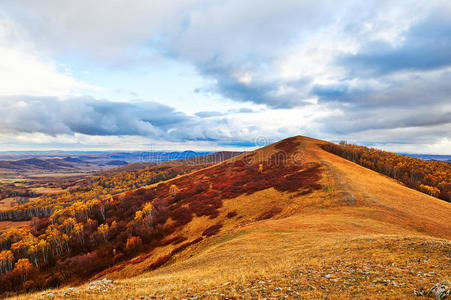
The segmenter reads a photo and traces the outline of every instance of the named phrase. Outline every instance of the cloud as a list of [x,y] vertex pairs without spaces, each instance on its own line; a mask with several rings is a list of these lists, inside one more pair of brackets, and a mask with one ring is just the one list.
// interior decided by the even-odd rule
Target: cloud
[[[7,17],[0,28],[0,54],[9,55],[0,74],[8,81],[8,68],[16,68],[19,72],[13,74],[14,81],[1,91],[5,95],[33,95],[25,97],[16,96],[2,99],[13,114],[0,108],[3,129],[24,132],[39,132],[51,135],[68,134],[83,134],[91,136],[137,135],[154,137],[163,140],[181,140],[243,143],[261,134],[275,138],[298,133],[327,138],[347,137],[368,141],[372,137],[380,143],[396,140],[422,144],[438,142],[443,137],[450,138],[449,123],[451,112],[450,102],[451,88],[451,5],[449,1],[363,1],[352,0],[339,2],[324,0],[314,1],[284,0],[276,2],[251,0],[240,0],[135,1],[133,5],[121,0],[105,5],[93,5],[91,1],[45,1],[33,2],[17,0],[4,3],[1,9]],[[208,103],[192,116],[155,102],[137,103],[114,102],[86,97],[72,97],[81,89],[90,89],[64,71],[55,61],[76,58],[88,64],[106,66],[112,70],[140,67],[150,70],[161,56],[193,67],[206,80],[189,89],[208,99],[223,100],[225,109],[217,108]],[[265,107],[265,111],[239,111],[230,107],[238,102],[245,102],[250,107]],[[38,46],[53,59],[45,60],[25,43],[27,39]],[[65,100],[60,97],[68,94],[73,96]],[[167,86],[178,86],[175,80]]]
[[106,1],[101,1],[94,4],[90,1],[86,0],[75,1],[63,0],[56,3],[50,0],[45,0],[38,2],[19,1],[6,1],[2,3],[2,10],[17,21],[23,31],[32,42],[40,45],[56,55],[80,54],[88,58],[92,58],[107,65],[126,67],[131,63],[139,64],[142,59],[149,59],[152,55],[151,50],[142,47],[158,37],[165,27],[175,20],[186,10],[200,1],[194,0],[155,1],[137,0],[131,6],[129,1],[120,0],[112,2]]
[[105,137],[126,136],[133,136],[168,142],[194,141],[232,144],[236,142],[248,141],[261,134],[268,134],[265,128],[253,127],[232,116],[241,113],[249,113],[250,110],[245,109],[241,112],[229,112],[231,117],[215,112],[199,112],[200,117],[189,116],[170,107],[156,102],[147,101],[133,102],[117,102],[101,99],[95,99],[89,96],[60,98],[56,97],[14,96],[0,96],[0,135],[11,137],[17,135],[25,136],[32,142],[36,142],[29,134],[36,134],[38,140],[54,140],[60,138],[64,141],[70,136],[91,136],[101,140]]
[[201,118],[207,118],[212,117],[223,116],[224,114],[225,113],[214,111],[203,111],[195,113],[195,115]]
[[13,96],[0,97],[0,127],[2,132],[21,132],[30,133],[37,132],[52,135],[78,133],[88,135],[136,135],[160,137],[177,125],[188,121],[190,117],[167,106],[154,102],[138,102],[134,103],[114,102],[103,100],[98,100],[88,97],[67,98],[63,100],[55,97]]
[[[405,143],[426,145],[439,143],[441,139],[448,137],[451,129],[451,105],[450,98],[451,88],[449,84],[451,77],[451,71],[434,70],[427,72],[405,72],[401,74],[383,76],[384,84],[365,83],[359,84],[354,88],[351,84],[329,88],[325,87],[317,88],[316,92],[322,104],[336,109],[335,113],[317,121],[320,125],[320,131],[332,136],[340,137],[368,144],[389,142],[393,144]],[[432,149],[423,145],[423,149]],[[442,147],[440,151],[444,152]]]
[[[5,3],[3,9],[17,21],[29,38],[57,56],[77,55],[113,66],[126,68],[134,64],[140,64],[144,61],[151,61],[154,56],[163,55],[194,64],[200,73],[217,81],[217,85],[211,86],[209,90],[237,101],[263,103],[276,107],[287,107],[303,101],[297,97],[294,101],[292,90],[298,81],[288,83],[268,78],[262,73],[265,64],[270,65],[274,57],[278,55],[284,47],[301,34],[322,26],[333,14],[331,10],[325,9],[328,5],[333,5],[333,1],[321,0],[321,5],[307,1],[283,0],[274,5],[269,2],[264,5],[259,1],[206,1],[202,0],[184,1],[136,1],[131,7],[128,1],[118,1],[104,5],[93,5],[91,1],[62,1],[55,5],[52,1],[41,1],[35,4],[19,0]],[[256,76],[249,77],[252,72]]]
[[64,66],[58,64],[52,60],[47,59],[43,59],[41,53],[31,44],[24,39],[20,31],[12,21],[4,16],[0,13],[0,83],[1,81],[0,95],[23,94],[28,94],[40,96],[57,96],[72,94],[76,93],[82,90],[94,90],[93,86],[75,79],[64,70]]
[[213,111],[202,111],[195,113],[196,116],[200,118],[206,118],[217,117],[235,114],[243,114],[256,113],[256,111],[250,108],[244,107],[242,107],[238,109],[229,109],[229,110],[225,112]]
[[393,45],[384,41],[370,42],[364,45],[357,53],[343,56],[337,63],[345,65],[349,73],[353,76],[366,76],[364,77],[379,75],[406,70],[428,70],[446,67],[451,65],[451,28],[451,8],[436,12],[409,28],[403,35],[401,45]]

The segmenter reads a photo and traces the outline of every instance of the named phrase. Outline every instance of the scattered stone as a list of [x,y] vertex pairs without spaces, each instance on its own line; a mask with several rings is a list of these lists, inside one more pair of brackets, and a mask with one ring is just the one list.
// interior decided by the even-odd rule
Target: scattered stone
[[424,296],[424,290],[420,289],[422,290],[417,290],[415,288],[413,292],[415,296]]
[[429,290],[427,294],[431,296],[435,296],[436,299],[443,299],[447,298],[448,295],[451,295],[451,282],[449,281],[444,281],[441,283],[437,283]]

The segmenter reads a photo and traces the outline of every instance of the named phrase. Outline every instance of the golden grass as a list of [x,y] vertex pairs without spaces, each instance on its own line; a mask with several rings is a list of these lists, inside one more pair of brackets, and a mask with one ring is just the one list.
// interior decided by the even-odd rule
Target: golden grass
[[0,211],[4,211],[9,210],[15,206],[17,205],[16,197],[8,197],[10,198],[5,198],[0,200]]
[[[212,299],[234,298],[247,299],[253,298],[260,299],[266,297],[275,298],[286,295],[290,298],[320,298],[327,295],[329,299],[361,298],[366,299],[412,299],[413,289],[430,288],[434,283],[451,278],[449,252],[451,243],[445,240],[406,235],[401,236],[376,234],[372,235],[365,235],[354,233],[327,233],[311,230],[300,230],[303,226],[292,220],[285,229],[284,223],[285,219],[262,222],[261,226],[243,229],[236,233],[214,237],[182,253],[169,265],[156,271],[128,279],[114,281],[114,289],[104,292],[89,289],[89,284],[77,288],[78,293],[68,293],[67,297],[75,299],[129,299],[129,297],[148,297],[154,295],[162,299],[174,299],[187,298],[195,296]],[[15,298],[16,299],[43,299],[43,293],[37,293]],[[52,293],[63,298],[69,290],[63,289]]]

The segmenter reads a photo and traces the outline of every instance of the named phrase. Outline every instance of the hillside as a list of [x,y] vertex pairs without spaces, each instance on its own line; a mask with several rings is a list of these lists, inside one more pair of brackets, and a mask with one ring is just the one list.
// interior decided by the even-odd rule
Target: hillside
[[[415,294],[426,294],[434,285],[451,279],[451,224],[451,204],[407,187],[395,180],[358,165],[324,150],[327,142],[299,136],[284,140],[255,151],[242,154],[221,163],[143,188],[114,196],[103,203],[103,222],[108,225],[103,236],[96,232],[101,248],[94,252],[111,266],[93,276],[90,268],[96,261],[87,256],[63,261],[56,270],[53,278],[66,287],[60,289],[15,297],[19,299],[31,299],[60,297],[109,299],[135,296],[145,298],[284,298],[315,298],[340,299],[353,297],[376,299],[410,299]],[[62,224],[67,212],[62,210],[57,218],[52,217],[52,224]],[[81,282],[90,276],[91,283],[69,288],[70,283]],[[88,274],[77,273],[76,269],[83,269]],[[96,213],[96,217],[102,222],[101,215]],[[112,228],[123,225],[123,230]],[[128,219],[116,219],[120,216]]]
[[65,170],[71,170],[76,168],[75,166],[69,163],[78,163],[78,162],[61,159],[46,159],[31,158],[27,159],[23,159],[15,161],[0,161],[0,169],[11,170],[15,170],[25,172],[25,171],[46,170],[58,171]]

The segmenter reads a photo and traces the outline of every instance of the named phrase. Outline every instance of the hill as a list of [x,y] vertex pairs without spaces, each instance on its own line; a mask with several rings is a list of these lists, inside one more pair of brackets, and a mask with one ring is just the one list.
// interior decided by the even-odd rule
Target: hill
[[23,171],[34,170],[55,170],[53,171],[70,169],[75,168],[71,164],[67,163],[66,164],[66,160],[58,159],[44,159],[32,158],[28,159],[24,159],[15,161],[0,161],[0,169],[15,170]]
[[[327,142],[299,136],[284,140],[255,151],[242,154],[220,163],[142,188],[117,195],[92,205],[88,211],[68,207],[51,216],[46,225],[68,235],[69,244],[80,249],[81,254],[69,256],[63,243],[59,263],[45,281],[62,284],[80,282],[90,278],[89,284],[17,297],[23,299],[47,297],[95,298],[99,299],[131,297],[154,298],[311,298],[341,299],[348,298],[410,299],[414,294],[425,295],[435,285],[450,279],[451,204],[407,187],[395,180],[323,150]],[[68,216],[74,216],[76,224],[85,216],[97,224],[84,227],[81,235],[71,230],[64,232]],[[83,250],[82,237],[94,245]],[[35,271],[30,267],[25,276]]]

